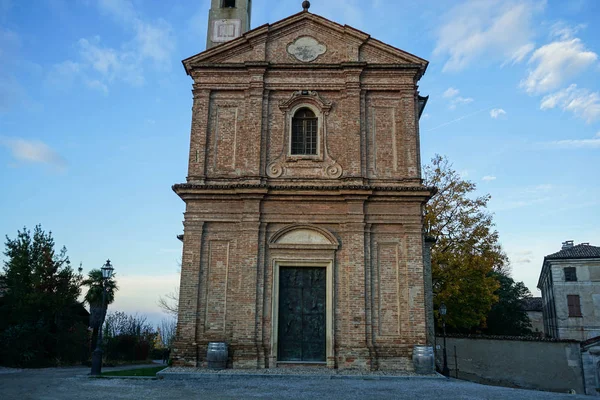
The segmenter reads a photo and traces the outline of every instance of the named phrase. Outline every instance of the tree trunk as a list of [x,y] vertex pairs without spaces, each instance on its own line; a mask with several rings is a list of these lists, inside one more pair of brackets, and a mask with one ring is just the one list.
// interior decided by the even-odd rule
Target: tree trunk
[[98,327],[94,327],[93,329],[90,346],[90,352],[93,352],[96,348],[97,344],[98,332],[99,332]]

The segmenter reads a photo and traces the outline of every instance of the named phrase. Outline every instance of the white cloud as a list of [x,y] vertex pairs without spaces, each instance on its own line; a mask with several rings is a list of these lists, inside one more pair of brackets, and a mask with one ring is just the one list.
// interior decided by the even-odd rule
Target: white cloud
[[442,96],[445,98],[450,99],[449,109],[453,110],[457,108],[457,106],[461,105],[465,105],[470,103],[474,101],[474,99],[469,97],[466,98],[458,95],[461,91],[455,88],[451,87],[444,92]]
[[[109,16],[126,30],[130,30],[133,34],[130,40],[122,43],[117,47],[106,46],[99,36],[88,38],[82,38],[78,40],[79,54],[79,60],[70,60],[55,65],[48,80],[62,87],[61,78],[68,82],[72,82],[76,78],[88,87],[106,94],[111,84],[118,81],[124,82],[134,86],[144,85],[144,71],[149,64],[160,70],[168,69],[171,64],[172,55],[175,49],[175,39],[170,25],[162,19],[150,22],[143,19],[137,12],[132,2],[128,0],[100,0],[97,5],[102,13]],[[79,66],[66,75],[66,68]]]
[[563,21],[559,21],[552,25],[550,32],[550,35],[559,39],[560,40],[567,40],[573,38],[581,30],[585,29],[587,26],[584,24],[580,24],[573,26],[567,24]]
[[89,88],[97,90],[105,94],[108,94],[108,86],[98,80],[88,80],[90,81],[86,81],[86,84]]
[[555,189],[555,185],[551,184],[539,184],[532,188],[526,190],[531,193],[544,192],[548,192],[554,189]]
[[495,176],[491,176],[487,175],[489,176],[485,176],[481,179],[484,181],[493,181],[497,179]]
[[535,15],[544,8],[545,1],[504,1],[490,0],[486,1],[468,0],[456,6],[444,16],[438,34],[434,55],[448,57],[442,71],[459,71],[467,67],[478,59],[483,59],[501,62],[520,62],[534,47],[532,41],[534,34],[532,19]]
[[596,133],[595,137],[598,138],[600,138],[600,131],[597,133]]
[[536,50],[529,59],[528,64],[535,65],[534,69],[529,71],[528,77],[521,81],[520,87],[530,94],[537,94],[544,93],[557,88],[569,79],[575,76],[596,62],[599,56],[595,53],[586,49],[579,38],[568,39],[569,40],[556,41],[543,46]]
[[153,24],[143,22],[138,20],[135,25],[136,35],[135,40],[137,45],[140,58],[154,61],[156,65],[161,67],[170,66],[171,56],[175,49],[175,40],[170,26],[165,20],[160,20]]
[[574,83],[567,88],[546,96],[541,100],[540,109],[543,110],[553,109],[558,107],[565,111],[571,112],[576,116],[585,120],[590,123],[596,120],[600,119],[600,94],[597,92],[591,92],[587,89],[579,89]]
[[547,147],[562,149],[600,149],[600,135],[596,135],[596,137],[591,139],[574,139],[554,141],[547,143]]
[[10,150],[12,155],[16,160],[28,163],[38,163],[47,164],[60,169],[66,168],[66,161],[54,150],[44,143],[38,140],[29,140],[18,138],[14,138],[0,137],[0,145],[2,145]]
[[78,42],[80,49],[80,54],[85,62],[89,64],[95,70],[103,75],[113,75],[120,67],[119,55],[118,55],[116,50],[109,48],[102,48],[97,45],[100,41],[100,37],[96,36],[93,41],[96,43],[91,43],[86,39],[81,38]]
[[459,90],[452,87],[450,87],[443,93],[443,97],[446,98],[451,98],[459,94],[460,91]]
[[509,59],[502,63],[502,67],[509,63],[513,65],[522,62],[525,58],[528,55],[532,52],[535,47],[534,43],[529,43],[522,46],[514,52],[513,56]]
[[119,22],[126,23],[137,17],[137,14],[130,0],[98,0],[98,6],[102,12],[111,16]]
[[134,47],[133,51],[140,59],[150,59],[160,66],[170,66],[171,56],[175,48],[175,41],[171,27],[165,20],[161,19],[151,23],[142,19],[135,9],[132,2],[128,0],[101,0],[98,4],[101,11],[109,15],[128,29],[133,28],[135,35],[132,43],[128,43],[126,47]]
[[495,108],[490,111],[490,116],[495,119],[499,118],[499,117],[507,114],[505,110],[500,108]]
[[96,79],[88,77],[87,81],[93,81],[97,80],[105,84],[110,83],[116,80],[121,80],[133,86],[140,86],[144,84],[143,67],[141,64],[143,60],[140,56],[133,52],[125,51],[118,51],[114,49],[103,47],[99,37],[95,37],[90,40],[86,39],[80,39],[78,43],[80,47],[80,54],[83,60],[83,64],[93,71],[89,75],[97,75]]
[[457,96],[451,100],[449,107],[449,109],[456,109],[457,106],[469,104],[473,102],[475,100],[472,98],[467,98],[459,96]]

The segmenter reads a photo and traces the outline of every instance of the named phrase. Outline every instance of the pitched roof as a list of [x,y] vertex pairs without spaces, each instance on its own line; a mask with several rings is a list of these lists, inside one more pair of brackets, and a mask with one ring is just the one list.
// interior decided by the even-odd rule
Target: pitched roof
[[587,244],[574,245],[574,246],[563,249],[560,251],[546,256],[544,260],[561,259],[570,259],[593,258],[600,258],[600,247],[594,246]]
[[258,41],[258,37],[265,37],[277,30],[280,30],[288,26],[299,23],[303,21],[309,21],[327,28],[332,32],[344,33],[355,38],[363,43],[367,42],[379,50],[395,58],[401,59],[403,63],[412,65],[417,67],[421,70],[420,75],[424,73],[428,65],[428,61],[405,51],[373,38],[368,34],[350,26],[337,23],[321,16],[307,11],[303,11],[271,24],[265,24],[255,28],[243,34],[237,38],[205,50],[195,55],[182,60],[184,66],[188,75],[195,64],[209,61],[216,57],[223,54],[230,54],[236,48],[241,48],[252,41]]
[[525,311],[542,311],[542,298],[540,297],[532,297],[528,298],[525,298],[521,300],[522,306]]

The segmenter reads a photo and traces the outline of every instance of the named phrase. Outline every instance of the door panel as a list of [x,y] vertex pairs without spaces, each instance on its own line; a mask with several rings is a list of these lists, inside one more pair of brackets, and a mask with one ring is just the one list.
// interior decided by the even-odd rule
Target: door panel
[[283,267],[280,270],[279,313],[279,338],[278,360],[283,361],[325,361],[326,346],[325,333],[326,320],[325,316],[326,306],[326,281],[325,268]]

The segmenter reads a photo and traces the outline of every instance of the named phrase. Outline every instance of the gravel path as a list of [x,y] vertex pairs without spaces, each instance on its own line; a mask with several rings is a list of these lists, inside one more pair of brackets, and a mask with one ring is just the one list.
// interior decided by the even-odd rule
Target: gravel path
[[216,379],[212,378],[188,380],[142,380],[120,379],[92,379],[86,376],[89,372],[89,368],[52,368],[48,369],[23,370],[19,372],[0,374],[0,400],[37,400],[134,399],[155,400],[174,399],[311,399],[343,400],[362,399],[458,399],[462,400],[481,399],[514,399],[533,400],[586,399],[588,396],[562,394],[487,386],[450,379],[421,379],[415,376],[409,379],[387,380],[352,379],[313,379],[310,375],[294,379],[285,378],[271,379],[237,375]]
[[[215,370],[204,368],[174,367],[170,367],[161,372],[162,376],[170,375],[189,374],[218,375],[264,375],[268,376],[273,375],[291,375],[314,376],[316,375],[326,377],[338,376],[342,377],[357,376],[379,377],[386,376],[418,377],[420,375],[407,371],[400,370],[396,371],[392,370],[384,371],[367,371],[347,369],[333,369],[322,366],[302,367],[295,366],[292,368],[287,368],[283,367],[262,369],[258,370],[246,369],[231,369]],[[432,374],[431,377],[437,377],[437,374]]]

